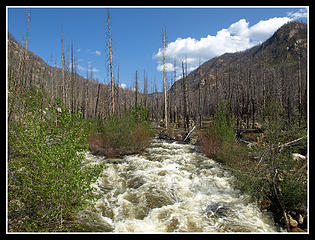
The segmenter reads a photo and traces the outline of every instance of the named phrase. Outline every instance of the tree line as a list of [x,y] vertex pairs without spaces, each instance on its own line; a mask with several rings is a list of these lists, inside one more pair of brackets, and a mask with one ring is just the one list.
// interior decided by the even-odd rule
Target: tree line
[[[156,83],[151,88],[153,93],[149,93],[148,76],[144,69],[143,78],[143,91],[139,91],[139,71],[135,70],[134,85],[134,90],[122,89],[119,85],[119,65],[115,75],[112,50],[112,41],[110,31],[110,17],[108,9],[107,14],[107,35],[105,40],[108,52],[106,62],[109,67],[110,84],[100,83],[94,79],[92,66],[88,66],[85,78],[78,74],[77,56],[74,50],[73,40],[65,49],[63,38],[63,33],[61,33],[61,69],[57,67],[57,58],[55,62],[55,67],[50,67],[34,54],[27,50],[27,38],[25,48],[19,47],[17,42],[9,35],[8,59],[8,67],[9,93],[12,104],[9,109],[9,119],[16,117],[20,110],[16,97],[23,88],[30,88],[34,85],[38,85],[48,90],[52,98],[61,98],[65,105],[70,108],[72,112],[81,112],[84,118],[90,118],[95,117],[103,119],[112,114],[119,115],[134,106],[141,103],[145,107],[149,107],[149,119],[158,122],[162,119],[166,128],[168,123],[174,123],[187,129],[191,121],[202,126],[203,121],[211,119],[218,108],[220,99],[224,99],[229,105],[230,115],[236,118],[238,127],[254,128],[257,120],[265,120],[267,106],[276,98],[285,110],[288,125],[297,120],[300,126],[307,119],[307,65],[306,26],[295,22],[288,24],[288,26],[296,24],[300,27],[303,35],[291,39],[284,49],[266,42],[243,52],[229,53],[209,60],[190,73],[187,72],[187,59],[174,59],[174,72],[166,74],[165,66],[166,62],[166,30],[163,26],[163,94],[158,93]],[[181,66],[181,72],[177,72],[176,65]],[[177,80],[180,74],[181,78]]]

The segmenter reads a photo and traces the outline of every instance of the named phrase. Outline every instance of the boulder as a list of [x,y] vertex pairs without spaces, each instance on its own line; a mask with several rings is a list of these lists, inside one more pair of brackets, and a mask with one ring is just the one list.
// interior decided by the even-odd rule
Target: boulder
[[161,131],[158,135],[158,136],[160,139],[169,140],[175,140],[175,137],[173,132],[169,131]]
[[292,156],[293,160],[297,161],[302,160],[306,160],[306,157],[298,153],[292,153]]
[[109,163],[116,164],[120,164],[124,162],[124,160],[119,158],[111,158],[107,160]]
[[264,200],[262,201],[261,201],[260,205],[260,209],[263,210],[268,209],[271,205],[271,201],[269,200]]
[[289,222],[290,226],[293,228],[297,227],[298,226],[298,222],[294,219],[291,217],[292,216],[288,214]]
[[303,224],[304,220],[302,215],[300,214],[298,214],[298,222],[301,226]]

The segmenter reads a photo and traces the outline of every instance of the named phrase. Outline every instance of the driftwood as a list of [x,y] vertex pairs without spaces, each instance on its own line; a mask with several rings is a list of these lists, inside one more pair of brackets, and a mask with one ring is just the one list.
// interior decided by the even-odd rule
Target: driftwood
[[284,148],[296,145],[297,143],[298,142],[302,140],[308,136],[305,136],[297,139],[284,144],[279,145],[271,148],[266,149],[262,154],[260,158],[259,163],[263,160],[263,157],[267,154],[265,153],[270,153],[274,150],[279,149],[280,153]]
[[183,141],[185,142],[191,133],[192,133],[196,126],[194,126],[191,131],[187,134]]
[[253,146],[257,146],[257,143],[255,142],[251,142],[244,140],[240,138],[238,140],[243,143],[248,144],[246,145],[250,148]]
[[283,148],[292,146],[296,145],[296,143],[302,140],[308,136],[304,136],[304,137],[299,138],[295,140],[289,142],[275,147],[273,148],[272,149],[272,150],[280,148],[280,151],[284,150],[283,149]]

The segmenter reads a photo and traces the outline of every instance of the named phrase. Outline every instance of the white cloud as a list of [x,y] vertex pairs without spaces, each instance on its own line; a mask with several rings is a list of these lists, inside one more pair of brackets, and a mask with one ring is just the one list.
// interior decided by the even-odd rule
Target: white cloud
[[95,52],[96,55],[100,56],[101,54],[101,52],[97,50]]
[[239,36],[248,36],[249,30],[248,25],[250,24],[244,19],[242,19],[237,22],[232,24],[231,24],[229,28],[228,29],[229,33],[232,34]]
[[127,87],[127,85],[125,83],[121,83],[120,86],[121,88],[126,89]]
[[[187,63],[189,71],[198,67],[199,64],[212,58],[228,52],[242,51],[260,43],[266,40],[279,28],[287,22],[294,20],[294,17],[300,16],[304,16],[305,12],[301,10],[294,13],[288,13],[288,17],[277,17],[266,20],[261,20],[256,24],[249,27],[250,23],[246,19],[242,19],[232,24],[227,28],[220,29],[214,36],[211,35],[198,39],[190,37],[184,38],[178,38],[174,41],[169,43],[166,48],[166,71],[174,71],[173,63],[175,58],[177,61],[177,67],[178,71],[181,71],[181,61],[187,59]],[[157,70],[159,71],[163,71],[162,59],[163,49],[160,48],[152,57],[158,61]]]
[[[166,72],[174,71],[174,67],[172,63],[167,63],[166,62],[165,67]],[[157,67],[158,72],[159,71],[163,71],[163,64],[159,64]]]
[[293,12],[295,11],[289,12],[288,12],[287,16],[295,20],[303,18],[307,18],[307,9],[305,8],[301,9],[298,9],[300,10]]
[[[83,67],[82,65],[78,64],[77,67],[78,70],[82,72],[86,72],[87,71],[87,67]],[[96,72],[100,72],[100,70],[96,68],[92,67],[92,70],[90,65],[89,63],[88,67],[89,65],[89,73],[91,71],[95,73]]]
[[268,20],[263,21],[259,21],[258,23],[253,26],[249,28],[249,38],[255,43],[266,40],[269,37],[279,28],[283,25],[293,19],[291,19],[287,17],[279,18],[275,17]]

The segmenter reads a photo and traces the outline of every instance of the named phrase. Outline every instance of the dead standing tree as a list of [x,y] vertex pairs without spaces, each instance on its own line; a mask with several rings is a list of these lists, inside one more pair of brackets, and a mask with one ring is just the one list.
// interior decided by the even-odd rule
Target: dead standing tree
[[168,127],[168,120],[167,115],[168,117],[167,106],[167,98],[166,76],[165,61],[166,41],[166,35],[165,26],[163,26],[163,80],[164,98],[164,107],[165,125],[166,130]]
[[107,9],[107,17],[108,35],[108,43],[109,53],[110,69],[111,87],[111,106],[112,114],[116,113],[115,112],[115,105],[114,92],[114,88],[113,71],[112,54],[111,38],[110,27],[110,20],[109,9]]
[[[189,119],[187,105],[187,95],[186,82],[186,78],[184,65],[184,61],[182,61],[182,65],[183,85],[183,101],[184,105],[183,109],[184,121],[184,127],[186,131],[189,127]],[[186,61],[186,72],[187,70],[187,59]],[[187,72],[186,73],[187,75]]]
[[174,82],[173,88],[174,86],[174,97],[173,101],[174,107],[173,120],[174,118],[173,122],[175,123],[176,122],[177,114],[176,94],[176,85],[178,84],[174,84],[176,83],[176,59],[174,58]]
[[23,66],[22,79],[23,83],[21,85],[21,91],[24,84],[24,87],[26,87],[26,81],[27,83],[26,79],[25,74],[26,76],[26,57],[28,49],[28,42],[29,30],[30,14],[30,9],[28,9],[28,16],[27,27],[26,38],[25,45],[25,49],[23,57]]
[[147,105],[147,98],[148,92],[147,88],[148,88],[147,76],[144,70],[144,80],[143,84],[144,83],[143,87],[144,101],[144,106],[146,109]]
[[135,82],[135,109],[137,107],[138,101],[138,72],[136,69]]
[[65,71],[64,73],[65,67],[65,57],[64,53],[63,40],[63,32],[61,32],[61,44],[62,52],[61,57],[62,63],[61,61],[62,69],[62,100],[64,104],[66,103],[65,86]]

